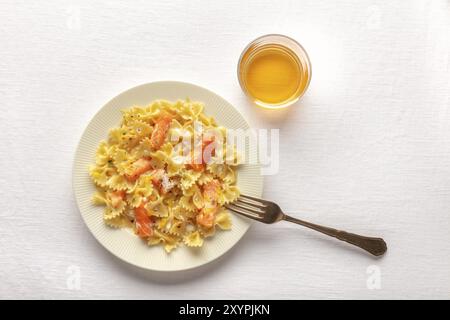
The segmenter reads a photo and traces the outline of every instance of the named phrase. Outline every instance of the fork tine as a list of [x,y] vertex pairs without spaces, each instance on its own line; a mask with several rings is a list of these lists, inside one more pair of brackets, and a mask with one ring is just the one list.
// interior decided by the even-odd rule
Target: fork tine
[[244,199],[240,198],[239,197],[236,201],[236,203],[241,203],[254,207],[261,209],[264,209],[268,207],[265,205],[257,204],[254,202],[248,201]]
[[247,210],[252,213],[256,214],[260,216],[264,214],[265,212],[263,211],[259,211],[254,209],[249,206],[241,205],[237,203],[231,203],[230,205],[234,206],[241,209]]
[[256,220],[261,220],[261,216],[255,214],[244,212],[246,211],[240,210],[235,208],[230,206],[231,205],[225,205],[225,207],[231,211],[235,212],[236,213],[247,217]]
[[240,197],[252,200],[259,203],[265,204],[269,204],[269,201],[268,201],[261,199],[260,199],[253,197],[241,194]]

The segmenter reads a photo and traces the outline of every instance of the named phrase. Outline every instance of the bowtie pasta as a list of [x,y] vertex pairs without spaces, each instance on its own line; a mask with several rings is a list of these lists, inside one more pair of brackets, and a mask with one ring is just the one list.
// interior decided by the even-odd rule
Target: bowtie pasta
[[202,247],[205,238],[213,235],[217,229],[228,230],[232,227],[229,212],[222,206],[237,199],[239,191],[236,185],[235,169],[238,164],[235,148],[227,148],[226,139],[226,129],[217,125],[214,118],[205,116],[202,103],[180,100],[174,103],[158,99],[145,107],[133,107],[122,111],[122,120],[119,127],[111,129],[107,140],[100,143],[95,156],[95,163],[89,167],[89,173],[98,190],[93,197],[93,204],[105,206],[103,217],[108,226],[116,228],[128,227],[134,229],[136,235],[143,239],[150,245],[162,244],[168,253],[183,243],[190,247]]

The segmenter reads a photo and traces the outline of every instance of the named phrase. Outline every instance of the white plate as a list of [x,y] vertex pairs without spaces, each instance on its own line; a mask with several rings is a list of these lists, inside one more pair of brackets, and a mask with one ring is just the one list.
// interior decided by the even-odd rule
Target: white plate
[[[248,129],[249,125],[238,111],[228,102],[216,94],[206,89],[192,84],[172,81],[163,81],[141,85],[125,91],[108,102],[93,118],[83,133],[76,152],[73,171],[73,186],[77,203],[82,216],[86,224],[96,239],[112,254],[129,263],[142,268],[159,271],[178,271],[190,269],[206,264],[221,256],[236,244],[248,230],[251,222],[247,219],[236,215],[232,215],[233,228],[229,231],[219,231],[212,237],[207,239],[202,248],[188,248],[182,245],[168,255],[161,246],[150,247],[131,232],[124,229],[111,229],[104,224],[102,216],[103,208],[91,204],[91,198],[95,188],[88,174],[88,165],[94,162],[95,152],[100,141],[106,138],[109,129],[119,125],[121,118],[120,110],[135,105],[145,105],[156,99],[166,99],[171,101],[188,98],[205,103],[205,114],[215,117],[219,125],[229,128],[238,129]],[[237,177],[237,184],[243,194],[261,197],[263,182],[259,165],[245,164],[239,167]],[[256,147],[247,144],[247,154],[256,153]]]

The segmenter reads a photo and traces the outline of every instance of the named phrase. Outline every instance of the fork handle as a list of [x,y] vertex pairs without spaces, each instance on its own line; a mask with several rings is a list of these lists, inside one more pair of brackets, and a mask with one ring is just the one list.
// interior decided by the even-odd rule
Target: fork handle
[[375,256],[381,256],[386,252],[387,248],[386,242],[382,238],[368,237],[355,234],[323,226],[318,225],[294,218],[285,214],[282,219],[284,220],[298,224],[338,239],[359,247],[365,250]]

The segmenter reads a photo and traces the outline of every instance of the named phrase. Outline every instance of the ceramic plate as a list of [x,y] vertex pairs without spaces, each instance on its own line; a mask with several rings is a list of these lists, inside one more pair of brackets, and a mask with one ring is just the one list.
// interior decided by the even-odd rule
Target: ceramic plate
[[[94,162],[96,148],[101,140],[106,139],[109,129],[119,125],[121,118],[120,110],[135,105],[145,105],[156,99],[164,99],[172,101],[189,98],[196,101],[202,101],[205,105],[204,113],[215,118],[218,124],[227,128],[238,129],[248,129],[249,125],[240,113],[228,102],[216,94],[206,89],[192,84],[172,81],[164,81],[145,84],[128,90],[120,94],[104,105],[89,123],[82,136],[76,152],[73,171],[73,186],[77,203],[84,221],[96,239],[111,253],[121,259],[133,265],[150,270],[161,271],[179,271],[195,268],[210,262],[224,254],[238,242],[247,231],[251,223],[248,219],[232,214],[233,228],[229,231],[219,231],[213,237],[206,239],[202,248],[189,248],[185,246],[181,246],[168,255],[161,246],[150,247],[128,229],[111,229],[103,223],[103,207],[91,205],[91,198],[95,190],[94,186],[88,174],[88,166]],[[262,193],[263,181],[258,164],[243,164],[237,171],[237,185],[243,194],[260,197]],[[247,154],[256,153],[256,146],[246,144]]]

